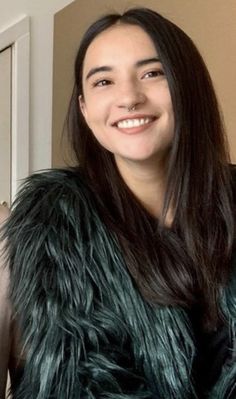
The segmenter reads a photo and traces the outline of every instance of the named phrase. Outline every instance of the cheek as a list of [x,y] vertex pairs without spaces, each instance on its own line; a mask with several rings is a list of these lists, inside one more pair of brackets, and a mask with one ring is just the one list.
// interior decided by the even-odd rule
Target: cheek
[[[98,123],[98,113],[97,108],[95,105],[94,106],[90,100],[84,107],[83,114],[85,120],[87,124],[91,131],[92,129],[93,131],[93,125],[97,123]],[[87,105],[88,104],[90,105]]]
[[98,123],[104,118],[107,108],[106,102],[104,100],[101,95],[99,98],[91,96],[86,97],[86,120],[88,124],[94,123]]
[[174,116],[172,102],[170,94],[168,90],[163,97],[163,107],[168,115],[169,118],[174,125]]
[[164,91],[163,89],[162,95],[162,99],[163,107],[164,107],[170,112],[172,112],[172,102],[169,90],[167,87]]
[[106,117],[107,113],[105,112],[104,108],[101,103],[97,101],[89,100],[87,104],[89,104],[86,108],[86,116],[84,116],[86,123],[94,137],[104,146],[104,140],[106,140]]
[[104,139],[106,139],[107,135],[109,136],[110,131],[111,127],[111,117],[110,108],[106,106],[100,102],[98,104],[97,101],[93,108],[91,108],[91,103],[88,110],[87,115],[86,122],[95,137],[96,136],[99,140],[99,138]]

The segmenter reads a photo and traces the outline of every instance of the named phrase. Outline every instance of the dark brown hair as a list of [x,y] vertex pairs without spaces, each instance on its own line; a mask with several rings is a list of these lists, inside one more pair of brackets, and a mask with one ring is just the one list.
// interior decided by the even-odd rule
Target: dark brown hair
[[[225,283],[229,270],[229,263],[234,235],[234,222],[232,208],[231,179],[228,154],[223,125],[211,79],[200,54],[190,38],[177,26],[154,11],[144,8],[129,9],[124,15],[114,14],[103,17],[90,26],[82,39],[75,63],[75,85],[68,113],[67,123],[74,151],[80,166],[88,176],[97,199],[102,217],[107,226],[115,232],[122,247],[128,268],[143,297],[151,303],[174,306],[179,305],[189,308],[196,305],[203,316],[205,326],[213,326],[220,317],[217,303],[220,285]],[[167,187],[162,216],[159,221],[151,217],[130,191],[121,178],[115,164],[113,156],[97,142],[87,125],[78,107],[78,96],[83,93],[82,81],[83,63],[88,48],[95,36],[117,23],[137,25],[147,32],[156,48],[164,69],[170,89],[175,120],[175,133],[169,161]],[[175,216],[172,228],[168,229],[164,226],[165,216],[171,201],[174,206]]]

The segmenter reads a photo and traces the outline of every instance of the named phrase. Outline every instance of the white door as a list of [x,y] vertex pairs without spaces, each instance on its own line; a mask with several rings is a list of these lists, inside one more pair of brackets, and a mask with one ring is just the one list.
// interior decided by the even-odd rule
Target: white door
[[11,196],[11,83],[12,79],[11,75],[11,47],[9,47],[0,52],[0,203],[5,202],[9,207]]

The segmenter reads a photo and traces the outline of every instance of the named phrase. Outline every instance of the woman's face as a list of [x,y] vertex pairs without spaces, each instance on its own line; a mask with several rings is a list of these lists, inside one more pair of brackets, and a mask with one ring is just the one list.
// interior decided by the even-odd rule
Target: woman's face
[[[114,154],[116,160],[119,165],[123,162],[132,162],[155,161],[167,157],[173,138],[174,130],[174,120],[171,99],[168,84],[156,50],[153,43],[147,33],[137,26],[120,24],[112,27],[98,35],[89,46],[84,60],[83,75],[83,96],[79,97],[81,110],[89,127],[101,145]],[[134,106],[135,110],[129,110]]]

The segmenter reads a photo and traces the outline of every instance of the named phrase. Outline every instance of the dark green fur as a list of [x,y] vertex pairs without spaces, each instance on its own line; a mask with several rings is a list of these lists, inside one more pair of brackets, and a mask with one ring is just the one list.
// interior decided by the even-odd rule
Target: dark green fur
[[[195,352],[194,341],[187,314],[180,308],[150,306],[143,300],[127,270],[115,237],[109,233],[99,218],[93,198],[81,174],[72,170],[55,170],[34,175],[27,179],[19,195],[6,228],[11,274],[11,295],[18,322],[23,332],[22,343],[26,358],[23,378],[13,394],[14,399],[150,399],[188,399],[196,398],[191,380],[191,369]],[[236,363],[232,362],[223,372],[222,376],[208,398],[215,399],[229,399],[230,389],[236,385]],[[231,331],[235,336],[236,306],[236,278],[232,279],[232,283],[222,295],[223,308],[231,326]]]

